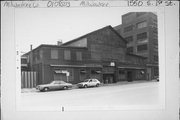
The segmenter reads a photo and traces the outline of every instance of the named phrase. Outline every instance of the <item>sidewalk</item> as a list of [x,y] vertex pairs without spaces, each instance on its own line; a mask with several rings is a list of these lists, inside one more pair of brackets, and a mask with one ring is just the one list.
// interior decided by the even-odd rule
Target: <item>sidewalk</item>
[[[118,83],[105,84],[103,83],[99,86],[101,87],[106,86],[110,86],[123,85],[133,84],[140,83],[154,82],[158,82],[155,80],[149,80],[151,81],[143,80],[137,80],[139,81],[134,81],[130,82],[126,81],[116,82]],[[23,88],[22,90],[21,88],[21,93],[37,92],[39,91],[35,89],[37,88]],[[77,84],[73,84],[72,88],[70,89],[77,89],[77,87],[78,89]]]

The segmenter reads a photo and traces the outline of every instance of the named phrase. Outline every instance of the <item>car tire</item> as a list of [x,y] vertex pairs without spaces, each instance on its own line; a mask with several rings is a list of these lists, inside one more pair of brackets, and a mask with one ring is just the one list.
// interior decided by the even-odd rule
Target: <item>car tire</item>
[[99,87],[99,84],[96,84],[96,87]]
[[69,88],[66,86],[64,86],[63,89],[66,90]]
[[84,88],[87,88],[89,86],[85,85],[84,84]]
[[46,87],[42,90],[45,92],[49,90],[49,89],[50,88]]

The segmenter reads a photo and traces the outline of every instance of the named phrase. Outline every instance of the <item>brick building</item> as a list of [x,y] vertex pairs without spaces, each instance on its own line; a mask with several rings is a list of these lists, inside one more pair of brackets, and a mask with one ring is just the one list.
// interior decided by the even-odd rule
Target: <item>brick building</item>
[[148,79],[153,79],[159,75],[158,68],[158,42],[157,15],[153,13],[149,12],[132,12],[122,15],[122,24],[115,27],[114,28],[119,34],[127,40],[127,52],[142,56],[147,57],[147,73],[149,77]]
[[146,58],[141,56],[135,55],[131,53],[127,53],[126,40],[119,35],[111,26],[108,26],[87,34],[76,39],[70,41],[61,45],[43,45],[43,44],[29,52],[23,55],[27,57],[28,65],[32,70],[37,72],[38,74],[37,84],[41,84],[48,83],[54,80],[62,80],[67,81],[73,83],[77,83],[82,81],[87,78],[95,78],[99,79],[103,83],[112,83],[120,81],[125,81],[142,80],[146,79]]

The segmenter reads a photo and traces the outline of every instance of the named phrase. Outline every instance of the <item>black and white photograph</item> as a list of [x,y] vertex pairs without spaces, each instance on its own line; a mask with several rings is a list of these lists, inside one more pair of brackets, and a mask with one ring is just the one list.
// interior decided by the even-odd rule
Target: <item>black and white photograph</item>
[[[173,23],[168,22],[172,12],[168,12],[163,6],[155,7],[135,7],[115,6],[111,7],[110,5],[115,5],[116,1],[111,3],[107,1],[83,1],[79,2],[75,1],[59,1],[57,5],[55,1],[45,1],[40,8],[41,2],[19,2],[22,6],[20,4],[6,1],[3,5],[3,10],[12,15],[10,24],[4,24],[4,26],[11,26],[13,29],[4,29],[5,33],[12,32],[12,35],[2,38],[8,38],[6,42],[2,40],[2,63],[9,62],[9,64],[2,64],[2,101],[2,114],[7,115],[8,110],[6,104],[11,103],[7,106],[13,106],[13,116],[17,115],[20,120],[29,113],[35,114],[32,118],[36,119],[36,116],[43,116],[43,113],[47,113],[48,118],[42,117],[49,120],[48,114],[55,115],[51,118],[66,118],[70,117],[69,113],[78,115],[73,119],[80,118],[80,113],[84,114],[82,117],[86,119],[94,118],[94,115],[90,116],[91,112],[96,114],[98,119],[105,118],[103,114],[110,112],[114,119],[116,115],[125,116],[120,118],[129,120],[136,116],[135,120],[139,118],[141,111],[146,119],[150,112],[151,119],[155,112],[154,120],[160,120],[163,118],[175,120],[176,116],[172,117],[169,110],[174,107],[177,99],[174,98],[177,94],[171,92],[177,90],[177,87],[172,85],[178,84],[175,79],[179,73],[172,68],[178,65],[179,59],[175,54],[178,52],[171,52],[172,49],[170,41],[176,40],[177,36],[177,31],[172,28],[177,21],[172,19]],[[3,45],[7,45],[13,54],[8,56],[8,48]],[[6,92],[12,99],[3,98]],[[170,106],[170,99],[176,101]],[[8,14],[4,14],[3,22]],[[169,113],[169,117],[165,116],[161,115]],[[12,88],[8,87],[10,84],[14,84]],[[11,12],[9,7],[14,7]],[[106,118],[111,119],[111,114]],[[6,82],[6,78],[11,82]],[[168,7],[173,10],[172,6]],[[98,114],[100,110],[102,114]],[[41,7],[46,4],[46,7]],[[10,39],[13,39],[11,44]],[[24,8],[28,6],[29,4],[29,8]],[[132,3],[128,2],[128,5]]]
[[138,106],[147,105],[157,105],[161,102],[159,98],[160,81],[159,77],[158,32],[158,15],[156,12],[148,11],[141,11],[137,12],[131,11],[125,11],[120,12],[121,9],[117,8],[108,9],[90,8],[84,8],[83,11],[79,8],[66,9],[38,10],[19,10],[15,11],[15,26],[16,38],[19,42],[19,51],[21,55],[21,103],[22,107],[43,107],[47,106],[54,107],[65,110],[69,107],[77,106],[82,107],[86,106],[91,107],[108,107],[127,106],[134,105]]

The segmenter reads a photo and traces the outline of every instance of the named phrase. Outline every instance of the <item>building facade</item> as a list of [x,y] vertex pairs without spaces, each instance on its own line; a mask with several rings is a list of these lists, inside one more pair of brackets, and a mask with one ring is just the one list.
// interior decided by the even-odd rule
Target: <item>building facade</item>
[[158,65],[158,32],[157,19],[157,15],[153,13],[149,12],[129,12],[131,13],[124,14],[122,17],[122,24],[115,27],[114,28],[119,34],[127,40],[127,52],[142,56],[147,57],[147,69],[148,79],[152,79],[156,78],[159,74]]
[[118,34],[111,26],[108,26],[103,28],[87,34],[76,39],[70,41],[61,45],[42,45],[23,55],[27,57],[28,65],[32,71],[36,71],[38,74],[37,84],[43,84],[48,83],[54,80],[63,80],[67,82],[73,83],[77,83],[82,81],[88,78],[96,78],[103,83],[114,83],[120,81],[144,80],[147,78],[146,69],[146,58],[141,56],[135,55],[131,53],[127,53],[127,46],[126,48],[127,41]]

